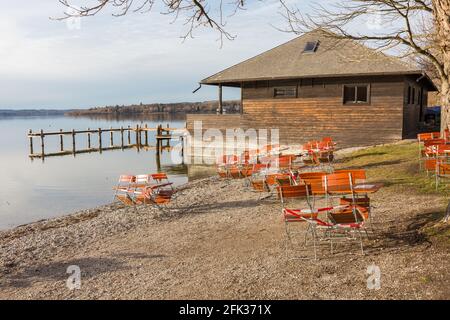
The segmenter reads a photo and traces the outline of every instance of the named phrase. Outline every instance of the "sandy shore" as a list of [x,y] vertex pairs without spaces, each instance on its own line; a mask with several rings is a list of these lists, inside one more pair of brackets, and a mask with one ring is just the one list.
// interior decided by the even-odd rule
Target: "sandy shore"
[[[292,260],[293,255],[311,256],[311,250],[298,249],[294,252],[285,250],[285,234],[280,212],[280,204],[276,199],[258,200],[258,195],[245,186],[242,180],[226,181],[213,177],[190,183],[181,190],[176,202],[164,212],[148,206],[133,208],[113,204],[59,218],[31,224],[0,233],[0,299],[195,299],[199,298],[224,299],[268,298],[275,299],[374,299],[415,299],[450,298],[450,277],[448,272],[449,250],[435,243],[421,231],[435,216],[442,213],[442,197],[426,195],[417,195],[404,188],[386,187],[372,197],[377,220],[374,236],[369,240],[365,240],[366,255],[361,255],[357,244],[353,243],[339,246],[331,257],[328,244],[321,247],[319,260]],[[66,285],[67,269],[72,264],[81,268],[81,289],[69,290]],[[367,268],[371,265],[379,266],[381,273],[381,289],[372,291],[367,288]]]

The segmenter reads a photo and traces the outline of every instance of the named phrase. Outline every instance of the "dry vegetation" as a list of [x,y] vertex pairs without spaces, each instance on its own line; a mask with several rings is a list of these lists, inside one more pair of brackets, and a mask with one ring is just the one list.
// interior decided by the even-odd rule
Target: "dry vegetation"
[[[312,251],[298,248],[292,251],[285,251],[284,227],[280,215],[279,202],[271,200],[258,201],[258,195],[244,186],[243,181],[222,181],[215,177],[192,182],[182,190],[175,206],[168,214],[142,206],[137,211],[117,205],[106,206],[67,217],[36,223],[0,233],[0,298],[89,299],[122,298],[153,299],[216,298],[331,299],[423,299],[450,298],[450,278],[447,265],[450,257],[449,226],[438,222],[443,218],[447,198],[444,188],[437,193],[424,174],[417,171],[417,149],[413,143],[370,148],[345,155],[337,165],[343,167],[366,167],[371,181],[383,181],[387,186],[373,196],[376,216],[375,233],[371,239],[365,241],[366,255],[362,257],[356,243],[340,245],[334,255],[330,256],[328,244],[321,246],[319,261],[290,259],[294,256],[310,256]],[[80,290],[69,291],[66,286],[66,268],[70,265],[79,265],[82,272],[82,286]],[[381,290],[367,290],[367,267],[374,264],[381,268]]]

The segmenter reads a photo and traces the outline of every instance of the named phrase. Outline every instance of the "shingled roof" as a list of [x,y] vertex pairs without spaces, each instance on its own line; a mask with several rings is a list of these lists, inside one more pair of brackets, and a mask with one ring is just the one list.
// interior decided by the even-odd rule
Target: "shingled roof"
[[[256,56],[235,65],[204,79],[199,83],[206,84],[234,84],[247,81],[302,78],[335,77],[362,75],[423,74],[422,70],[411,66],[397,58],[389,56],[369,48],[353,40],[332,38],[330,32],[318,29],[305,34]],[[316,51],[312,53],[304,53],[306,43],[320,41]]]

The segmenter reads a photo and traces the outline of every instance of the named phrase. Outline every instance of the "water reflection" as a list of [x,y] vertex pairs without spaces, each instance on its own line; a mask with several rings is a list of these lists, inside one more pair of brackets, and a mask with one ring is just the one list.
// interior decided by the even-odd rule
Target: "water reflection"
[[[167,172],[174,183],[179,185],[187,182],[187,166],[183,163],[179,148],[173,151],[163,150],[158,158],[155,150],[142,148],[138,153],[136,149],[110,151],[102,153],[89,153],[70,156],[45,158],[44,162],[39,160],[31,161],[28,156],[29,151],[28,130],[38,131],[42,129],[48,131],[96,128],[128,126],[134,126],[138,123],[147,123],[149,127],[155,127],[161,123],[169,123],[170,127],[185,128],[184,116],[163,115],[159,114],[143,118],[127,117],[76,117],[56,116],[8,118],[0,121],[0,173],[4,187],[0,196],[0,230],[45,218],[58,216],[78,210],[109,203],[112,199],[112,190],[120,173],[136,174],[163,171]],[[59,144],[58,136],[46,138],[46,148],[58,150]],[[87,145],[84,138],[77,141],[77,149]],[[66,146],[71,143],[68,138],[63,142]],[[173,140],[173,145],[180,143]],[[151,135],[148,140],[153,141]]]

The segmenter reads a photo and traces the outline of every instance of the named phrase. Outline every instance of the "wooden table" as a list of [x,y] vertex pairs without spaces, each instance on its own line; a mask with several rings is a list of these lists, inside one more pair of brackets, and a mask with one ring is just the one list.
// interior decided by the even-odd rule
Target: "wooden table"
[[354,192],[357,194],[363,194],[374,193],[376,192],[383,187],[383,184],[381,183],[365,183],[363,184],[356,184],[353,188]]

